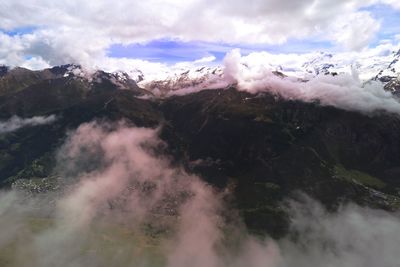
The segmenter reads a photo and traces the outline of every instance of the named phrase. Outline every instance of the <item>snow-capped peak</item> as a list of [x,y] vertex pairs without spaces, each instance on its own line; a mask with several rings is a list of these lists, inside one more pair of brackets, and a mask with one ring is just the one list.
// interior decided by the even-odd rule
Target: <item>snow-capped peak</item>
[[329,53],[322,52],[318,52],[316,56],[309,61],[305,62],[302,66],[305,72],[315,75],[323,74],[327,74],[331,72],[338,64],[332,61],[333,55]]
[[395,53],[393,53],[391,61],[387,66],[388,67],[384,68],[378,73],[377,78],[383,82],[389,82],[399,77],[400,69],[400,50]]
[[204,66],[202,67],[195,67],[187,69],[175,69],[165,75],[166,76],[162,79],[147,80],[145,75],[144,79],[138,83],[140,87],[141,86],[152,92],[157,95],[163,95],[167,94],[171,92],[178,91],[184,89],[188,90],[199,89],[203,89],[210,88],[208,89],[218,88],[218,83],[221,79],[223,75],[223,67],[208,67]]
[[[373,53],[356,53],[350,52],[333,54],[324,52],[318,52],[299,55],[295,54],[291,55],[275,55],[263,52],[259,53],[254,53],[247,56],[241,56],[238,62],[246,73],[256,71],[259,75],[263,75],[269,71],[270,73],[279,72],[282,77],[290,77],[305,81],[310,80],[317,76],[324,75],[337,75],[346,74],[354,77],[362,82],[366,82],[372,80],[378,80],[386,84],[394,80],[400,83],[396,80],[400,71],[400,51],[391,51],[376,51]],[[164,95],[196,91],[199,90],[226,87],[229,82],[236,82],[226,80],[225,72],[230,71],[226,69],[226,66],[210,67],[210,66],[187,65],[182,67],[172,67],[169,71],[165,70],[161,73],[148,75],[144,72],[140,72],[140,80],[137,79],[138,85],[152,92],[156,95]],[[138,77],[137,70],[133,74]],[[258,79],[261,77],[251,77]],[[131,77],[133,75],[128,72]]]

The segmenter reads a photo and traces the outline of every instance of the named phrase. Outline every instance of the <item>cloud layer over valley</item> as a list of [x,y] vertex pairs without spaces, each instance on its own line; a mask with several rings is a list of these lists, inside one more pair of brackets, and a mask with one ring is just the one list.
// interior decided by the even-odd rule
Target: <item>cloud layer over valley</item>
[[0,257],[7,266],[131,266],[207,267],[244,266],[255,267],[328,266],[337,267],[346,265],[369,267],[377,266],[390,267],[397,266],[397,249],[400,244],[400,219],[398,215],[350,205],[342,208],[336,213],[328,213],[317,203],[305,197],[299,202],[290,201],[292,225],[291,233],[298,238],[287,237],[278,241],[253,236],[248,233],[234,211],[227,217],[224,197],[230,191],[216,191],[197,177],[189,174],[178,167],[171,167],[167,155],[161,156],[165,145],[158,137],[157,130],[131,127],[124,123],[110,124],[85,123],[72,133],[60,151],[58,169],[63,178],[62,190],[45,194],[31,194],[17,189],[0,194]]

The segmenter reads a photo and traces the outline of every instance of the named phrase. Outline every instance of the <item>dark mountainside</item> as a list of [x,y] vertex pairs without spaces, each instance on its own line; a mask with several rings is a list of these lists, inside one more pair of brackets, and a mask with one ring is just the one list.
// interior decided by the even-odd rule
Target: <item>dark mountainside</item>
[[[133,80],[125,79],[123,84],[115,81],[113,74],[98,72],[94,81],[77,78],[70,74],[66,75],[68,66],[62,66],[38,72],[19,68],[11,70],[0,68],[0,120],[6,120],[15,114],[24,118],[56,114],[58,119],[52,124],[22,128],[14,132],[0,134],[0,179],[2,187],[21,187],[35,192],[52,190],[57,177],[55,167],[55,154],[70,130],[76,129],[81,123],[97,120],[106,121],[117,121],[121,119],[140,127],[154,127],[162,126],[160,136],[168,144],[165,153],[172,156],[176,165],[183,164],[188,172],[197,174],[209,183],[221,189],[228,187],[233,191],[232,203],[243,215],[246,224],[254,233],[267,233],[274,237],[279,237],[286,233],[289,219],[285,211],[285,199],[297,196],[301,191],[315,198],[332,210],[336,209],[340,204],[352,201],[362,205],[394,211],[400,207],[399,193],[400,189],[400,119],[398,115],[380,113],[366,115],[311,103],[284,100],[269,94],[252,95],[232,88],[216,90],[205,90],[198,93],[161,99],[137,98],[151,93],[139,88]],[[33,186],[28,180],[40,181]]]

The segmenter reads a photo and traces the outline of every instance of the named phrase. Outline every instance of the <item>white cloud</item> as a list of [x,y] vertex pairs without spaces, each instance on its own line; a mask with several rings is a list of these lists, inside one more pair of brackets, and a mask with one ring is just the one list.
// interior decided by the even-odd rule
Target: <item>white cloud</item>
[[394,8],[396,9],[400,9],[400,2],[397,0],[381,0],[382,3],[385,4],[389,5]]
[[204,57],[194,61],[193,63],[196,64],[208,63],[212,62],[216,60],[216,57],[212,55],[210,56]]
[[359,50],[367,46],[374,37],[380,28],[380,22],[373,19],[369,12],[358,12],[342,18],[333,26],[335,29],[332,34],[332,39],[336,40],[337,43],[342,45],[350,50]]
[[39,57],[33,57],[26,60],[20,64],[18,65],[21,67],[33,70],[40,70],[51,67],[48,62],[44,61],[43,58]]
[[[369,13],[358,9],[380,1],[342,0],[333,2],[329,0],[313,1],[268,0],[232,1],[190,0],[184,1],[162,0],[134,1],[122,0],[117,3],[104,0],[82,2],[75,0],[66,2],[46,0],[18,0],[12,1],[0,0],[0,29],[12,30],[21,27],[33,27],[33,33],[11,37],[1,33],[0,54],[3,63],[14,65],[21,64],[26,55],[41,58],[51,66],[71,62],[91,65],[95,59],[106,57],[107,48],[112,44],[119,43],[125,44],[149,41],[162,38],[173,39],[233,43],[269,43],[274,44],[286,42],[289,38],[312,38],[316,40],[325,40],[342,45],[348,49],[361,49],[372,39],[379,28],[379,23]],[[396,7],[396,2],[388,0],[386,2]]]

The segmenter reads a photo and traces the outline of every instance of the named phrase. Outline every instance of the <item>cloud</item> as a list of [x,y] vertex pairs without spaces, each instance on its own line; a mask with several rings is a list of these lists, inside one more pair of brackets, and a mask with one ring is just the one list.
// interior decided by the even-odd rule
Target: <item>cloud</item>
[[329,213],[317,202],[306,197],[300,201],[291,201],[290,215],[292,220],[289,237],[284,238],[276,242],[251,241],[247,241],[240,252],[240,256],[234,259],[225,266],[265,266],[274,267],[283,266],[287,267],[328,266],[337,267],[341,266],[368,267],[380,266],[391,267],[397,266],[398,259],[396,248],[400,243],[400,218],[399,213],[390,213],[383,211],[364,208],[351,204],[341,207],[337,212]]
[[196,60],[192,63],[196,64],[199,64],[212,62],[216,60],[216,57],[211,55],[211,56],[204,57]]
[[341,207],[338,212],[333,213],[329,213],[315,201],[306,198],[301,202],[292,202],[291,214],[293,219],[291,228],[294,233],[298,234],[297,239],[300,242],[294,243],[286,240],[281,243],[284,262],[283,266],[364,266],[368,267],[377,266],[393,267],[397,265],[396,246],[400,245],[400,235],[398,232],[400,225],[400,220],[399,213],[389,213],[379,210],[375,210],[364,208],[351,204]]
[[357,72],[339,74],[335,76],[322,74],[311,78],[307,81],[302,81],[294,77],[281,77],[275,74],[272,69],[267,66],[260,64],[252,60],[252,56],[246,57],[242,57],[239,50],[235,50],[226,56],[224,63],[225,64],[224,77],[228,84],[236,83],[238,89],[252,93],[267,92],[280,96],[286,99],[301,100],[301,101],[310,102],[318,101],[321,105],[334,106],[342,109],[363,112],[371,112],[379,110],[400,114],[400,103],[391,93],[384,90],[382,83],[370,81],[364,84],[360,81]]
[[21,118],[17,116],[13,116],[9,119],[6,121],[0,121],[0,134],[3,134],[13,132],[25,127],[35,126],[39,125],[43,125],[52,123],[56,120],[56,116],[55,115],[52,115],[48,116],[37,116],[30,118]]
[[31,57],[21,62],[18,66],[32,70],[42,70],[46,68],[50,68],[52,66],[47,62],[42,59],[44,58],[38,57]]
[[[78,180],[58,203],[56,212],[58,220],[53,228],[37,238],[39,251],[44,255],[38,258],[37,266],[63,266],[72,260],[76,260],[76,266],[84,266],[109,263],[120,262],[124,256],[129,258],[121,266],[140,264],[140,260],[151,260],[140,254],[135,260],[135,253],[139,253],[145,246],[122,248],[123,255],[111,255],[110,259],[102,259],[102,255],[96,256],[93,261],[89,252],[78,258],[85,246],[96,248],[95,244],[86,244],[85,239],[91,231],[92,225],[110,224],[114,227],[124,227],[135,236],[150,238],[144,231],[144,227],[167,233],[167,240],[163,241],[164,235],[159,236],[160,249],[167,266],[187,266],[188,261],[194,266],[202,266],[206,260],[211,266],[215,266],[213,245],[220,240],[220,231],[217,225],[221,218],[218,214],[219,200],[213,193],[212,189],[197,178],[186,173],[182,170],[170,167],[168,160],[161,155],[156,154],[164,144],[158,139],[156,130],[141,128],[130,128],[121,123],[117,125],[101,125],[94,123],[81,125],[60,151],[61,162],[67,162],[65,175],[70,176],[72,170],[79,173],[79,177],[70,177]],[[97,168],[90,170],[86,169],[91,162]],[[163,245],[169,248],[164,251]],[[116,248],[111,247],[111,252]]]
[[[292,39],[309,39],[325,41],[340,45],[348,49],[362,49],[374,38],[380,24],[369,12],[359,10],[382,1],[375,0],[366,1],[354,0],[343,0],[332,2],[328,0],[316,1],[303,0],[294,2],[288,0],[278,1],[274,0],[226,1],[193,0],[185,1],[160,0],[140,1],[121,0],[116,4],[104,0],[83,2],[74,0],[67,3],[47,0],[2,1],[0,13],[0,29],[13,30],[31,26],[31,32],[11,36],[1,33],[0,38],[0,55],[4,63],[14,66],[22,63],[26,56],[40,58],[51,66],[68,63],[78,63],[92,66],[95,59],[107,57],[107,49],[114,44],[144,43],[161,39],[187,41],[201,41],[215,43],[222,42],[232,44],[280,44]],[[383,2],[397,8],[395,2],[388,0]]]
[[222,200],[229,191],[216,191],[197,177],[171,165],[167,157],[160,152],[165,145],[158,137],[157,130],[131,127],[122,122],[115,124],[86,123],[81,125],[69,138],[60,150],[58,161],[58,169],[63,181],[62,191],[33,195],[17,190],[0,193],[0,260],[15,266],[45,267],[50,266],[130,266],[201,267],[265,267],[341,266],[368,267],[378,266],[388,267],[397,266],[398,260],[397,248],[400,244],[400,221],[399,214],[362,208],[353,205],[345,206],[335,213],[328,213],[316,202],[306,198],[296,201],[288,201],[292,223],[290,235],[278,241],[251,236],[240,222],[240,218],[225,220],[223,214],[227,208]]
[[[377,111],[384,111],[400,115],[400,101],[389,92],[384,90],[383,82],[369,80],[376,76],[380,69],[393,59],[392,49],[393,45],[388,43],[384,43],[375,48],[364,52],[363,57],[358,57],[358,53],[346,53],[334,55],[321,53],[315,53],[298,55],[294,54],[282,55],[263,52],[255,52],[243,57],[238,49],[231,51],[224,59],[224,67],[215,73],[210,72],[199,78],[190,79],[186,82],[166,82],[167,91],[166,96],[177,95],[183,95],[209,89],[223,89],[233,85],[239,90],[255,94],[265,92],[276,95],[288,100],[298,100],[306,102],[316,102],[324,106],[333,106],[341,109],[369,113]],[[147,89],[152,90],[162,87],[163,83],[157,81],[153,83],[143,84]],[[329,63],[333,65],[330,70],[338,75],[326,75],[322,68]],[[364,74],[362,80],[359,76],[359,71]],[[285,76],[277,75],[276,71],[281,72]],[[321,70],[313,69],[320,66]],[[308,67],[307,62],[312,62]]]
[[386,4],[396,9],[400,9],[400,3],[398,1],[394,0],[382,0],[381,2],[384,4]]
[[374,19],[369,12],[359,12],[352,14],[343,20],[339,20],[334,26],[335,30],[331,33],[332,39],[336,40],[337,43],[342,45],[350,50],[360,50],[368,45],[375,37],[378,32],[380,28],[380,22]]

